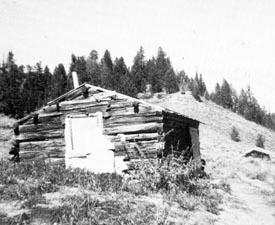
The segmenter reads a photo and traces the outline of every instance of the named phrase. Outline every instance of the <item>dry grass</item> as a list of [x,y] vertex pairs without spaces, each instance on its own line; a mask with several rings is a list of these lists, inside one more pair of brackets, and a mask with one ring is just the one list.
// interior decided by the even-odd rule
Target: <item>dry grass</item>
[[[13,164],[2,160],[0,163],[0,194],[2,201],[13,201],[15,200],[20,202],[20,208],[27,209],[28,211],[12,217],[4,212],[0,221],[3,223],[32,223],[36,221],[43,221],[47,224],[57,223],[60,224],[168,224],[167,221],[175,219],[178,213],[187,211],[191,212],[198,209],[214,215],[218,214],[220,210],[219,206],[222,202],[222,194],[223,190],[221,186],[212,185],[209,179],[199,179],[195,175],[192,165],[184,166],[172,160],[168,163],[172,166],[148,162],[144,162],[140,165],[143,169],[135,172],[133,176],[127,177],[122,177],[115,174],[95,174],[82,170],[77,170],[65,169],[64,164],[60,163],[52,164],[40,160],[33,162],[25,162],[18,164]],[[73,195],[60,197],[58,204],[51,208],[45,194],[53,193],[59,192],[64,186],[79,189]],[[167,205],[174,205],[174,209],[169,211]],[[186,214],[185,219],[187,222],[191,215]],[[138,185],[132,186],[133,182]],[[161,204],[158,203],[160,198]],[[155,198],[156,194],[159,198]]]
[[8,156],[8,153],[11,147],[11,139],[14,137],[12,128],[15,121],[14,119],[8,117],[1,114],[0,115],[0,159],[9,157]]

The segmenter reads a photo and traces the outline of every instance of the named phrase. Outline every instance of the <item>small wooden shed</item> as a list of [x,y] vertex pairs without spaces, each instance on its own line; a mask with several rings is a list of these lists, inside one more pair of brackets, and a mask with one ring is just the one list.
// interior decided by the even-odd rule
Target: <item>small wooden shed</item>
[[38,157],[55,158],[63,158],[65,154],[65,142],[64,138],[65,118],[69,116],[88,116],[97,112],[102,112],[103,130],[103,135],[114,144],[114,148],[115,156],[126,156],[130,159],[143,158],[152,158],[166,156],[173,152],[177,154],[182,153],[187,160],[192,159],[200,160],[199,121],[192,119],[173,111],[112,91],[108,90],[85,83],[74,89],[51,101],[45,106],[39,110],[25,117],[17,122],[14,127],[16,138],[13,153],[19,151],[20,158],[25,159],[34,159]]

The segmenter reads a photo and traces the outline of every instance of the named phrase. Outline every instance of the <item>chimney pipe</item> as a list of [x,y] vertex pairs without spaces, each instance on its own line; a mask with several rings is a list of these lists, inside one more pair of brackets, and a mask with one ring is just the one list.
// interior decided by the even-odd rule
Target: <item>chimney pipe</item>
[[78,77],[76,72],[72,72],[73,81],[74,89],[78,87],[79,87]]

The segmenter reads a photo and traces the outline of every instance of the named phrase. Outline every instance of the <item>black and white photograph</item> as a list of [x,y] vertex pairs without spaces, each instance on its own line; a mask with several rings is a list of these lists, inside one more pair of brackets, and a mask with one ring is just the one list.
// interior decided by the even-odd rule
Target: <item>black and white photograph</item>
[[0,0],[0,225],[275,225],[275,1],[271,0]]

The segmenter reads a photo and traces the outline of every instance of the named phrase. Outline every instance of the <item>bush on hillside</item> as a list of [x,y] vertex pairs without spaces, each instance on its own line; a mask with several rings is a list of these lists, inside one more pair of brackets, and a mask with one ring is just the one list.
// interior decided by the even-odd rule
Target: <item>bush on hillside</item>
[[231,139],[236,142],[239,142],[241,140],[239,136],[239,132],[235,126],[232,127],[231,135]]
[[264,144],[265,140],[264,136],[262,134],[258,134],[256,141],[256,146],[262,148],[264,148]]

